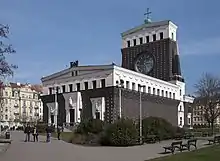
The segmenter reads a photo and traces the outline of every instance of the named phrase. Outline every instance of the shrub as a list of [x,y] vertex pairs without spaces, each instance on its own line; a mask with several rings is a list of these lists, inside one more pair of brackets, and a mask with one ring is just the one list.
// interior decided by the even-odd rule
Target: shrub
[[162,118],[154,117],[150,117],[143,119],[143,135],[145,138],[149,135],[157,135],[161,140],[173,138],[173,137],[175,133],[175,128],[169,122]]
[[102,134],[100,140],[101,145],[112,146],[129,146],[134,145],[137,143],[138,137],[138,131],[133,121],[132,120],[128,120],[122,119],[112,124],[108,125]]
[[83,121],[78,125],[76,130],[75,133],[88,135],[89,133],[96,134],[97,134],[103,131],[104,126],[104,122],[102,120],[96,119],[88,119],[90,120],[85,120]]

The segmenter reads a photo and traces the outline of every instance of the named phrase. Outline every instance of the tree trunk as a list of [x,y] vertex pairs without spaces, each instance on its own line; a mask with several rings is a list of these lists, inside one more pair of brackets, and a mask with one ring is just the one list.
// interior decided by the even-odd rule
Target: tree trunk
[[211,124],[212,135],[214,135],[214,121],[212,121]]

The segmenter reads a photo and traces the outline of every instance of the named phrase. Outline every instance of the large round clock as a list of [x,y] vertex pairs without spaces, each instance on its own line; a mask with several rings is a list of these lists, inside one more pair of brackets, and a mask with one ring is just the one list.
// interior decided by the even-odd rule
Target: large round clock
[[135,62],[135,70],[138,72],[145,74],[147,74],[153,69],[154,65],[154,58],[152,54],[146,53],[142,53],[138,55]]

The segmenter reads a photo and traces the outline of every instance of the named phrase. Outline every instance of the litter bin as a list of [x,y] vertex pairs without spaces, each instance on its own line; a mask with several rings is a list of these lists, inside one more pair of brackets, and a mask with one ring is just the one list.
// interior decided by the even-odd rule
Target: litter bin
[[5,139],[10,139],[10,132],[6,132],[5,135]]

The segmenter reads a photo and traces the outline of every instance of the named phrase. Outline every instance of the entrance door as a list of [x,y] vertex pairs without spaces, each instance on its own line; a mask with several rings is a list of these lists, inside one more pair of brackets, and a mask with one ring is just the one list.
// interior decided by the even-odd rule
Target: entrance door
[[74,123],[75,121],[75,109],[70,109],[70,123]]
[[54,124],[54,115],[51,115],[51,123]]
[[96,113],[96,119],[99,119],[100,121],[100,112],[96,111],[95,115]]

